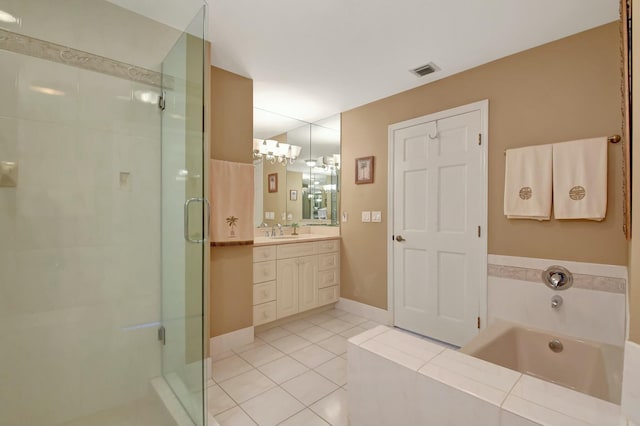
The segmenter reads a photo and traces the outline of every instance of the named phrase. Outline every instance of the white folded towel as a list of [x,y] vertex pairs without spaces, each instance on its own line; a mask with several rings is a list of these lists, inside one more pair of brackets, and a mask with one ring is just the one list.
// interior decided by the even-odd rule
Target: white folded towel
[[552,145],[540,145],[506,150],[506,156],[504,205],[504,214],[510,219],[522,219],[549,220],[551,212],[552,188]]
[[586,219],[599,221],[603,220],[606,214],[607,200],[607,138],[603,137],[553,144],[554,204],[554,218],[559,219]]

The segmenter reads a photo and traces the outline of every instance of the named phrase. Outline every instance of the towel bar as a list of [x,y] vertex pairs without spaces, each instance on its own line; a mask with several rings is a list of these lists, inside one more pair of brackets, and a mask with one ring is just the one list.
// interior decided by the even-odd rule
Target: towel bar
[[[610,143],[616,144],[620,142],[621,140],[621,136],[616,134],[616,135],[609,136],[607,137],[607,141]],[[504,150],[504,155],[506,155],[506,150]]]

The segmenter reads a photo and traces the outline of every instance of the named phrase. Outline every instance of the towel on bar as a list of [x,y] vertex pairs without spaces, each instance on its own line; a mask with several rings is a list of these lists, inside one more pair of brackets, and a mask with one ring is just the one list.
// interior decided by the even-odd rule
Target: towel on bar
[[214,243],[239,244],[252,242],[254,233],[253,221],[254,209],[254,165],[216,160],[210,160],[210,195],[211,205],[210,228],[210,240]]
[[504,214],[510,219],[533,219],[541,221],[550,219],[552,194],[552,145],[543,145],[512,149],[506,150],[504,209]]
[[554,206],[554,218],[559,219],[586,219],[599,221],[603,220],[606,214],[607,202],[607,137],[596,138],[553,144]]

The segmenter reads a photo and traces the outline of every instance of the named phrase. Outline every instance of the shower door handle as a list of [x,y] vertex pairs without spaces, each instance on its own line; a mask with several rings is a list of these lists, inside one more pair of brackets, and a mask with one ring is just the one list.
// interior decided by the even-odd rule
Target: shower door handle
[[[205,198],[199,198],[191,198],[185,201],[184,208],[184,237],[187,242],[196,243],[203,243],[208,240],[210,217],[210,206],[209,201]],[[201,239],[192,239],[189,235],[189,209],[190,205],[195,202],[203,203],[205,212],[204,216],[203,233]]]

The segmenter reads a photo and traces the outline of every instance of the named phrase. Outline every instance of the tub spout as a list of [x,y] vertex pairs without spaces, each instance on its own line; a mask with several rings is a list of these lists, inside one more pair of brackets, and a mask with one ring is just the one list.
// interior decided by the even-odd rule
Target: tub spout
[[551,305],[552,309],[558,310],[563,303],[563,300],[561,296],[557,295],[555,296],[553,296],[551,300]]

